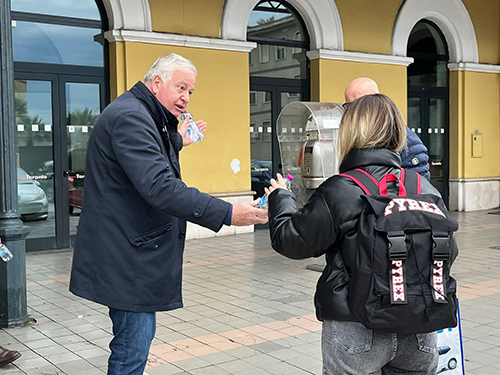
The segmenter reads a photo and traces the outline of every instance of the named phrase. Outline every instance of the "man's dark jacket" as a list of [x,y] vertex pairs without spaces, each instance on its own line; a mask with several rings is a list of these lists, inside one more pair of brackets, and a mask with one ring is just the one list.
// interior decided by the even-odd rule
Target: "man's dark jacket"
[[428,151],[426,147],[418,136],[408,127],[406,127],[407,134],[407,138],[406,147],[400,152],[400,156],[402,160],[402,166],[403,168],[412,170],[422,175],[428,180],[430,180],[429,159]]
[[220,229],[230,208],[230,204],[185,185],[181,180],[178,156],[182,146],[182,138],[177,130],[178,120],[164,108],[144,84],[139,82],[129,91],[120,96],[105,109],[93,128],[88,145],[83,203],[75,244],[69,291],[79,296],[113,308],[136,312],[149,312],[175,309],[182,306],[181,287],[183,254],[187,220],[216,231]]
[[[349,178],[336,175],[331,177],[316,190],[308,202],[300,211],[291,192],[284,189],[277,189],[269,195],[269,223],[272,246],[276,251],[292,259],[302,259],[326,255],[327,264],[318,282],[315,297],[316,314],[319,320],[356,321],[348,308],[348,282],[356,252],[358,223],[363,204],[363,190]],[[401,159],[397,153],[386,150],[363,149],[350,152],[340,165],[340,174],[358,167],[368,172],[378,181],[389,172],[400,176]],[[440,194],[426,179],[421,179],[422,194]],[[389,193],[396,193],[395,186],[390,186]]]

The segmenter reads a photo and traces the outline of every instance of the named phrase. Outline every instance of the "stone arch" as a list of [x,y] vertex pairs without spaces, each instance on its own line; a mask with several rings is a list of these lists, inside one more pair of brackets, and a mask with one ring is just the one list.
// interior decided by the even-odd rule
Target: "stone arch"
[[148,0],[102,0],[108,16],[110,30],[117,30],[121,29],[125,30],[148,31],[152,31],[152,27],[151,14]]
[[423,19],[429,20],[435,23],[444,34],[449,50],[450,62],[454,63],[463,62],[467,62],[478,63],[478,52],[476,36],[470,16],[466,8],[461,0],[406,0],[399,9],[393,30],[391,54],[398,56],[406,56],[407,44],[411,31],[417,22]]
[[[324,49],[343,50],[343,38],[341,22],[337,7],[333,0],[287,0],[287,3],[291,5],[301,16],[306,26],[310,38],[311,50]],[[221,30],[221,35],[222,39],[245,41],[248,21],[250,15],[259,0],[227,0],[223,10]]]

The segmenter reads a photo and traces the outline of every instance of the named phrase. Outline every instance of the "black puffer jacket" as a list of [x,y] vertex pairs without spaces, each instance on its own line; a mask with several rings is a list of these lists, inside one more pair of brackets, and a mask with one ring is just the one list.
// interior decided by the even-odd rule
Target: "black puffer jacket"
[[[269,223],[272,246],[279,253],[293,259],[302,259],[319,256],[326,254],[327,265],[318,282],[315,298],[316,314],[319,320],[355,321],[348,307],[348,289],[347,285],[357,241],[357,226],[362,207],[362,190],[349,178],[335,175],[323,183],[311,197],[307,204],[299,211],[292,192],[282,189],[276,189],[269,197]],[[398,154],[387,150],[364,149],[351,151],[340,165],[340,173],[357,168],[363,169],[379,180],[388,173],[393,173],[399,176],[401,160]],[[429,193],[439,195],[438,191],[425,179],[421,179],[422,194]],[[389,194],[396,193],[395,186],[388,186]]]

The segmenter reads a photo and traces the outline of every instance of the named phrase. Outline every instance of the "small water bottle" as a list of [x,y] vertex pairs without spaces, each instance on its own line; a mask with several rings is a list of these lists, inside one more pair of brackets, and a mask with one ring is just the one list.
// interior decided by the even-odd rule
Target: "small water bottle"
[[202,141],[204,137],[203,133],[199,128],[194,119],[193,115],[189,112],[183,111],[180,116],[180,121],[183,122],[186,117],[186,115],[189,119],[189,121],[187,127],[187,132],[190,137],[193,141],[194,143],[198,143]]
[[286,186],[289,191],[291,191],[291,184],[294,178],[291,174],[287,174],[284,179],[285,181]]
[[[256,206],[258,208],[264,209],[268,209],[268,203],[267,194],[264,194],[260,199]],[[287,174],[284,178],[285,183],[288,190],[291,191],[291,182],[294,178],[291,174]]]
[[260,199],[256,206],[257,208],[264,209],[268,209],[268,207],[267,194],[264,194]]
[[11,251],[7,248],[5,244],[1,243],[1,238],[0,241],[0,258],[5,262],[9,262],[13,257],[13,255]]

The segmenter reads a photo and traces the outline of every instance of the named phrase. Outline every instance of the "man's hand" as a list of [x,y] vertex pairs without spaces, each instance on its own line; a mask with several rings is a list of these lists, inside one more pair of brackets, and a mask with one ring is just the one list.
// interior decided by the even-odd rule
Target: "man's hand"
[[[183,139],[183,145],[184,147],[189,145],[193,143],[192,139],[190,137],[187,132],[187,125],[189,121],[189,117],[187,115],[184,120],[180,125],[178,129],[178,131],[181,135]],[[200,129],[203,134],[206,130],[207,125],[205,121],[201,120],[197,121],[196,122],[196,123]]]
[[244,226],[256,224],[266,224],[268,221],[268,211],[264,209],[260,209],[255,207],[260,199],[250,202],[246,202],[235,204],[233,205],[232,218],[232,225],[239,226]]

